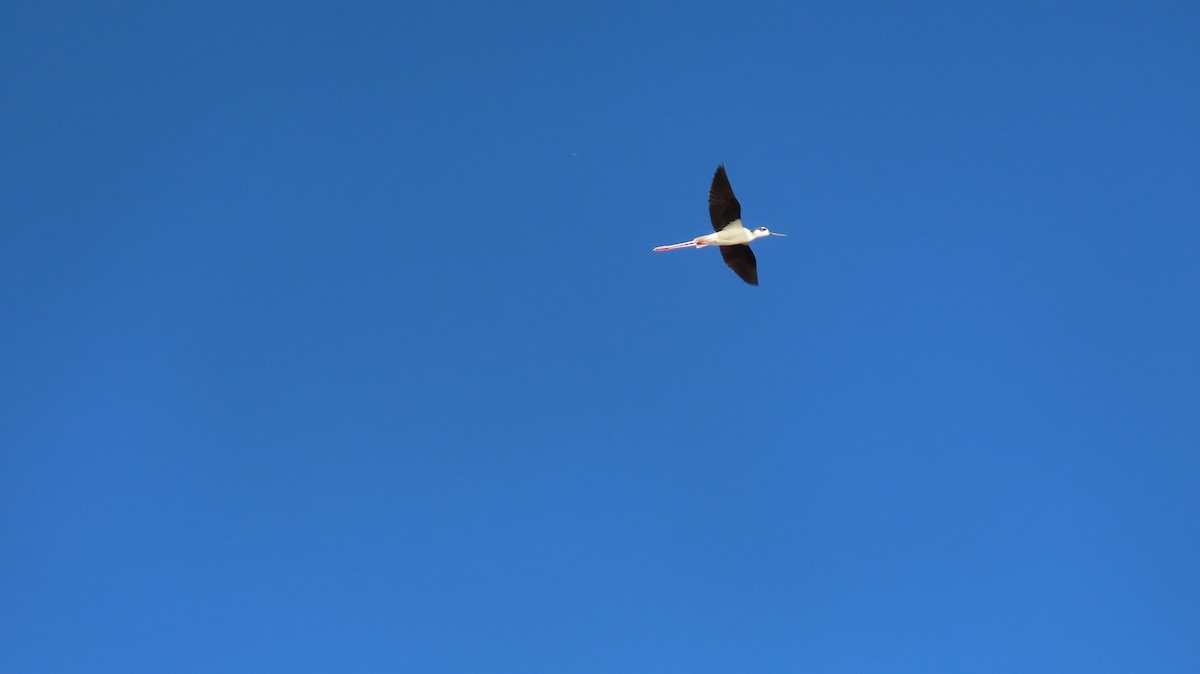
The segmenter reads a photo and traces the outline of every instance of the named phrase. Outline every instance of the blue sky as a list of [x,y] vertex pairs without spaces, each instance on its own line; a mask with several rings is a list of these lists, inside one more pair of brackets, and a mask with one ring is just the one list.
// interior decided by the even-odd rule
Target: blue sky
[[[84,3],[19,2],[0,9],[0,206],[0,348],[0,669],[7,671],[214,672],[1193,672],[1200,661],[1200,11],[1192,2],[913,3]],[[756,244],[762,287],[743,285],[711,250],[650,253],[651,247],[707,233],[707,182],[723,161],[749,223],[790,234]]]

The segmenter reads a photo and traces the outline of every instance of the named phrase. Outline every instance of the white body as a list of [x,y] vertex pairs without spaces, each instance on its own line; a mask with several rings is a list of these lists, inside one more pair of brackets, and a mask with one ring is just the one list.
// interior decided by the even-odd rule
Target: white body
[[690,241],[677,244],[656,247],[653,251],[662,251],[690,247],[700,248],[714,245],[727,246],[746,244],[758,238],[774,235],[783,236],[782,234],[774,234],[764,227],[751,230],[744,227],[742,221],[738,219],[731,222],[718,232],[698,237]]

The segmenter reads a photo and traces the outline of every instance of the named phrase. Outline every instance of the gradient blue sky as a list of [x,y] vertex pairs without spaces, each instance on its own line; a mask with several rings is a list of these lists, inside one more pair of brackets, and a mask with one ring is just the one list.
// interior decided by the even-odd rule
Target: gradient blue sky
[[[11,672],[1196,672],[1200,658],[1200,6],[1193,2],[917,3],[180,3],[8,2],[0,11],[0,348],[0,670]],[[650,248],[707,232],[706,189],[717,163],[724,161],[748,222],[790,234],[757,244],[762,287],[743,285],[710,250],[651,254]]]

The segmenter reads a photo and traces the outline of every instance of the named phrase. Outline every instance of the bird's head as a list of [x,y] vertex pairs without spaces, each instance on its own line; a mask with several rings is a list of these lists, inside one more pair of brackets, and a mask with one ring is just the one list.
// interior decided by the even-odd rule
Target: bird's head
[[786,235],[774,232],[769,231],[767,227],[759,227],[752,231],[755,239],[770,236],[786,236]]

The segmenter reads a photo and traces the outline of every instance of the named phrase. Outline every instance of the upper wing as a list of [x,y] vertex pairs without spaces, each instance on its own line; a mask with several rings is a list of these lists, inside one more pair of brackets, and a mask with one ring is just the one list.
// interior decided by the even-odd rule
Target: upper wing
[[740,219],[740,205],[734,194],[726,173],[725,168],[722,164],[717,167],[708,196],[710,216],[714,230],[719,232],[729,223]]
[[730,246],[718,246],[725,262],[742,280],[749,284],[758,286],[758,279],[755,255],[747,244],[739,244]]

